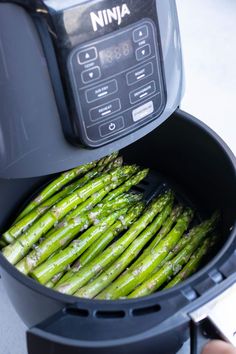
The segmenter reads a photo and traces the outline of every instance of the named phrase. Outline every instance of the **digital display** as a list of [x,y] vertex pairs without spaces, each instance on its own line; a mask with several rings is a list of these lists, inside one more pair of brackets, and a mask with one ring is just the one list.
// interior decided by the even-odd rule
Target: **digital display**
[[101,62],[102,67],[106,68],[123,61],[126,59],[130,58],[133,54],[134,49],[133,48],[132,42],[131,40],[127,40],[122,42],[121,42],[116,45],[112,46],[100,51],[99,55]]

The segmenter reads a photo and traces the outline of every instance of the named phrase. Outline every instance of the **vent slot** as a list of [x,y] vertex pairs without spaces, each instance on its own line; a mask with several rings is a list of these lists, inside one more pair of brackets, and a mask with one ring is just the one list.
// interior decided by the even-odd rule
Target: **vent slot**
[[96,311],[96,313],[95,314],[97,318],[110,319],[120,318],[124,318],[125,316],[125,312],[123,311]]
[[89,311],[85,309],[68,308],[67,308],[66,311],[66,313],[73,316],[84,317],[88,317],[89,315]]
[[153,306],[142,308],[134,309],[132,312],[133,316],[135,316],[135,317],[148,315],[150,314],[159,312],[161,310],[161,306],[159,305],[153,305]]

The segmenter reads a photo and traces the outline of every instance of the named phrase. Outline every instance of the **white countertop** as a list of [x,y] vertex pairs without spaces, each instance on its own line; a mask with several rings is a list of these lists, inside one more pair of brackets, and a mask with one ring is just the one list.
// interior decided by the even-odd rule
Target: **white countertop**
[[[206,123],[218,133],[227,143],[236,155],[236,0],[177,0],[179,15],[186,79],[186,92],[181,105],[182,109],[197,117]],[[26,354],[25,340],[24,339],[26,329],[12,308],[4,290],[0,279],[0,342],[1,354]]]

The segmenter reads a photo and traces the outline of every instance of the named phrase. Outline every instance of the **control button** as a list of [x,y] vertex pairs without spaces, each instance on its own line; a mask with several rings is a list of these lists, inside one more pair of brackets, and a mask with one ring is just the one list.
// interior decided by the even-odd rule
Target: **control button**
[[83,71],[81,75],[83,83],[88,83],[98,79],[101,77],[101,72],[99,67],[97,66],[90,69]]
[[146,45],[137,49],[136,52],[136,58],[139,62],[140,61],[148,57],[149,55],[150,57],[151,52],[151,48],[149,44]]
[[135,30],[134,30],[133,34],[133,38],[134,42],[137,42],[144,39],[148,37],[148,27],[145,25],[140,27]]
[[120,99],[115,99],[107,103],[97,107],[90,110],[90,117],[92,121],[95,121],[102,118],[106,118],[106,117],[119,111],[120,111],[121,107]]
[[123,117],[118,117],[110,122],[103,124],[99,126],[100,135],[103,137],[114,133],[124,128],[124,121]]
[[83,50],[81,50],[77,55],[78,61],[81,65],[97,59],[97,49],[94,47]]
[[112,80],[108,82],[107,82],[86,91],[86,98],[88,103],[93,102],[100,99],[104,98],[118,91],[118,87],[117,82],[116,80]]
[[129,97],[130,95],[130,100],[131,104],[135,103],[141,100],[154,93],[155,93],[156,89],[156,85],[154,81],[151,81],[151,82],[139,88],[138,89],[131,92],[130,91]]
[[153,73],[153,65],[152,63],[148,63],[139,68],[132,71],[127,74],[127,83],[128,85],[132,85],[152,75]]
[[134,122],[136,122],[146,117],[154,112],[154,108],[153,101],[149,101],[151,102],[146,103],[139,107],[133,110],[132,115]]

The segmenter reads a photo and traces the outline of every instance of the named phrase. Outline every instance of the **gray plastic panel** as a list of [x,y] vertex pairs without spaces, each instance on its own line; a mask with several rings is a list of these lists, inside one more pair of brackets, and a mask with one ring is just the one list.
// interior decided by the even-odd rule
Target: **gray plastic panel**
[[31,18],[26,11],[16,5],[4,3],[0,3],[0,135],[0,178],[18,178],[39,176],[59,172],[101,157],[113,151],[118,150],[139,139],[150,132],[171,115],[179,105],[182,93],[182,62],[180,41],[175,2],[174,0],[156,0],[157,5],[162,43],[167,94],[167,102],[166,107],[161,117],[136,132],[100,148],[90,150],[83,147],[73,147],[64,137],[46,63],[39,38]]

